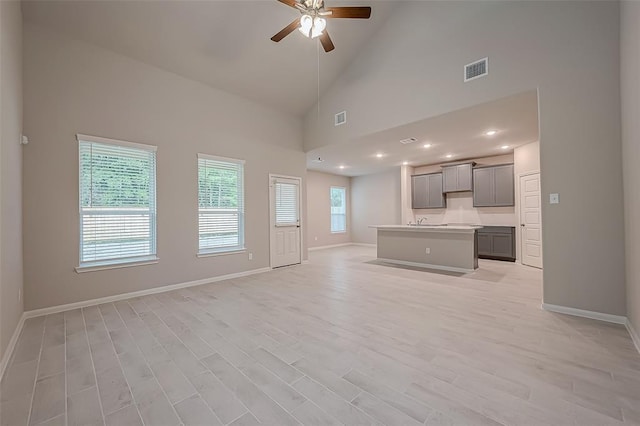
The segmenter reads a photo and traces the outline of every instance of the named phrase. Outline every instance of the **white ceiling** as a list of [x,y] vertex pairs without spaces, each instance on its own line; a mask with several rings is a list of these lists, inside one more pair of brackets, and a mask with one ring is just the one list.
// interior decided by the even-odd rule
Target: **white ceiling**
[[[298,11],[274,0],[248,1],[244,0],[222,1],[218,0],[202,1],[69,1],[47,0],[43,1],[23,1],[22,6],[24,20],[50,28],[74,38],[92,43],[186,77],[302,117],[318,100],[318,59],[317,40],[309,40],[296,31],[279,43],[272,42],[269,38],[300,15]],[[330,85],[397,5],[398,1],[326,0],[329,6],[372,5],[372,17],[368,20],[329,20],[327,28],[336,46],[334,51],[325,54],[320,47],[320,81],[322,90]]]
[[[309,169],[348,176],[355,176],[376,173],[392,167],[399,166],[406,160],[413,166],[433,164],[511,153],[515,147],[538,140],[538,113],[537,92],[533,90],[512,96],[376,133],[346,144],[331,145],[307,152],[307,164]],[[403,146],[399,141],[414,136],[418,142]],[[499,131],[495,136],[489,137],[484,133],[491,129]],[[324,162],[319,163],[315,161],[319,156]],[[431,144],[430,148],[424,148],[424,144]],[[376,157],[378,153],[383,154],[382,158]],[[507,150],[501,148],[508,144]],[[446,158],[449,153],[452,157]]]

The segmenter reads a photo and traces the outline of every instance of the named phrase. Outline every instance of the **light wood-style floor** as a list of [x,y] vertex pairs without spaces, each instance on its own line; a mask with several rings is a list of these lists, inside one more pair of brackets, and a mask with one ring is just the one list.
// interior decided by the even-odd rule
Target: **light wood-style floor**
[[373,248],[351,247],[311,252],[311,263],[253,276],[28,320],[1,386],[1,425],[91,425],[176,425],[290,425],[294,424],[329,425],[439,425],[585,425],[640,424],[640,359],[624,327],[541,311],[541,271],[503,262],[481,261],[479,271],[464,276],[448,275],[375,264]]

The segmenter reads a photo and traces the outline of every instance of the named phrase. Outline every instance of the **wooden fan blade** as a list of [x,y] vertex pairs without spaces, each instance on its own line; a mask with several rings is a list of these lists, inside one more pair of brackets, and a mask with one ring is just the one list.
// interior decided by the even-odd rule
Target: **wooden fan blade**
[[320,41],[325,51],[325,52],[329,52],[333,50],[334,50],[335,47],[327,31],[325,30],[320,37]]
[[328,15],[327,14],[326,18],[340,18],[363,19],[369,19],[371,14],[371,7],[328,7],[324,9],[332,13]]
[[278,0],[278,1],[291,7],[296,8],[297,1],[295,0]]
[[292,32],[296,30],[300,25],[300,19],[296,19],[293,21],[279,32],[272,37],[271,38],[272,41],[277,42],[281,41],[281,40]]

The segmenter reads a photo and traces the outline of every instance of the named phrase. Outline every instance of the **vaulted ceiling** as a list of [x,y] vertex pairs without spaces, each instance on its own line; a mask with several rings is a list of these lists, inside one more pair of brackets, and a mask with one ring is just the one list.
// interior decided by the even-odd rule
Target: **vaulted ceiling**
[[328,88],[398,5],[399,1],[358,1],[328,0],[327,5],[371,5],[373,10],[371,20],[330,20],[327,28],[336,46],[334,52],[324,53],[315,40],[309,40],[296,31],[279,43],[272,42],[269,38],[298,16],[299,12],[274,0],[248,1],[243,0],[223,1],[68,1],[49,0],[45,1],[26,1],[22,4],[24,20],[55,30],[73,38],[89,42],[166,70],[298,116],[304,115],[318,101],[318,92]]

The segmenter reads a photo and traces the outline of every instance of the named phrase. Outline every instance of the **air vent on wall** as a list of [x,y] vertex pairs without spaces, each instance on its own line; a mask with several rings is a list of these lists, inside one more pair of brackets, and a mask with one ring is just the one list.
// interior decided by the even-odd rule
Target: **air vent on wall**
[[335,126],[338,126],[343,124],[346,123],[346,111],[343,111],[336,114],[335,115]]
[[417,139],[413,137],[409,137],[411,138],[408,138],[401,140],[400,141],[401,144],[409,144],[414,143],[418,140]]
[[465,65],[464,70],[464,82],[470,81],[484,76],[488,75],[488,57],[469,64]]

